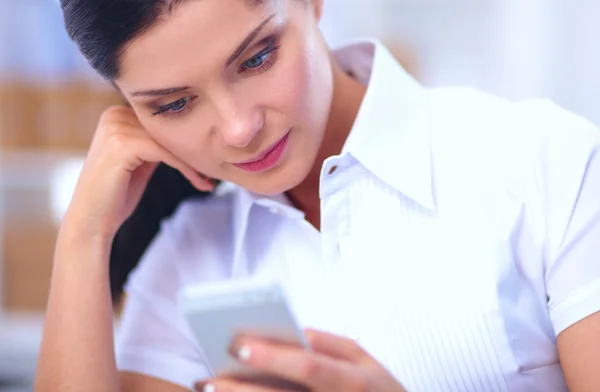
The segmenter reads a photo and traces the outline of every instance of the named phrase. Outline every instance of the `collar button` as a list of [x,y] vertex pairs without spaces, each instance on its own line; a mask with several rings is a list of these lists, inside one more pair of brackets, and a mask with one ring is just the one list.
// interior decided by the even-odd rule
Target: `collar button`
[[276,215],[284,215],[284,210],[280,207],[271,207],[270,210],[270,212]]

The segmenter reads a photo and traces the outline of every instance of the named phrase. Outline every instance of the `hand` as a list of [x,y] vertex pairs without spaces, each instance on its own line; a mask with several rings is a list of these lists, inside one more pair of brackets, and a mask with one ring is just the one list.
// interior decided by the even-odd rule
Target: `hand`
[[[244,337],[234,343],[233,353],[240,362],[251,368],[300,385],[313,392],[406,392],[402,386],[392,375],[353,340],[317,331],[309,330],[307,336],[312,350],[308,351],[295,347]],[[217,378],[196,384],[197,391],[226,392],[274,392],[283,390],[269,388],[232,379]]]
[[98,236],[111,240],[120,226],[133,212],[139,202],[149,180],[160,161],[178,170],[200,191],[209,191],[214,187],[212,183],[155,142],[145,131],[131,108],[117,106],[107,109],[102,115],[86,160],[77,184],[73,198],[63,222],[70,222],[71,231],[81,231],[84,236]]

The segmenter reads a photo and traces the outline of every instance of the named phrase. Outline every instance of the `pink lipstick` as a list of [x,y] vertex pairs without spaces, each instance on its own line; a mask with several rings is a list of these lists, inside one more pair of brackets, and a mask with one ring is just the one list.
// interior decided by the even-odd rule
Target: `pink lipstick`
[[270,147],[257,157],[251,160],[233,164],[237,167],[248,172],[260,172],[265,171],[275,166],[280,160],[286,147],[289,135],[289,132],[274,145]]

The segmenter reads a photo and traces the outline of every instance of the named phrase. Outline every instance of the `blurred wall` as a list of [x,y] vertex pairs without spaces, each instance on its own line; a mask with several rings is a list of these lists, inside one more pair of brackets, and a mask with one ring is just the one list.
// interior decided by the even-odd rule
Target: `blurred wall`
[[[600,13],[600,1],[594,0],[325,0],[325,11],[321,26],[328,42],[333,46],[364,36],[375,36],[384,42],[413,75],[427,85],[469,85],[512,99],[546,97],[600,124],[599,96],[600,90],[600,49],[596,43],[600,28],[597,17]],[[55,183],[50,180],[63,163],[84,155],[101,111],[110,104],[120,102],[112,90],[91,71],[65,33],[57,0],[0,1],[0,225],[4,246],[0,247],[0,299],[6,308],[43,310],[50,269],[52,244],[57,225],[51,201]]]
[[[60,214],[56,207],[64,204],[72,187],[72,174],[83,157],[101,111],[120,99],[89,68],[65,33],[57,0],[0,0],[0,391],[4,379],[18,379],[27,391],[34,370],[41,329],[41,314],[45,305],[51,269],[53,247]],[[386,43],[408,70],[426,85],[469,85],[512,99],[546,97],[600,124],[600,46],[596,41],[600,34],[600,0],[325,0],[325,13],[321,25],[327,40],[333,46],[364,36],[374,36]],[[21,318],[21,312],[34,312],[34,318]]]
[[54,244],[59,221],[53,198],[66,180],[57,176],[66,163],[84,156],[101,112],[109,105],[120,101],[112,89],[93,73],[66,35],[58,2],[53,0],[0,1],[0,311],[21,312],[39,312],[44,309],[48,290]]
[[479,88],[510,99],[547,98],[600,124],[600,112],[597,108],[600,102],[600,46],[595,40],[600,34],[600,1],[594,0],[356,0],[325,0],[326,11],[322,26],[328,40],[333,46],[364,35],[373,35],[387,42],[400,41],[413,52],[421,81],[427,85],[467,85]]

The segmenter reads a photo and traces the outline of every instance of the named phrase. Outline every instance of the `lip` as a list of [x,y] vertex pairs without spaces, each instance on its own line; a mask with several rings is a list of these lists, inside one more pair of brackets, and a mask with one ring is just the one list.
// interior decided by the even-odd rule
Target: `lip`
[[289,136],[289,130],[279,141],[260,154],[259,156],[250,160],[233,164],[237,167],[248,172],[260,172],[265,171],[275,166],[280,160],[286,147]]

